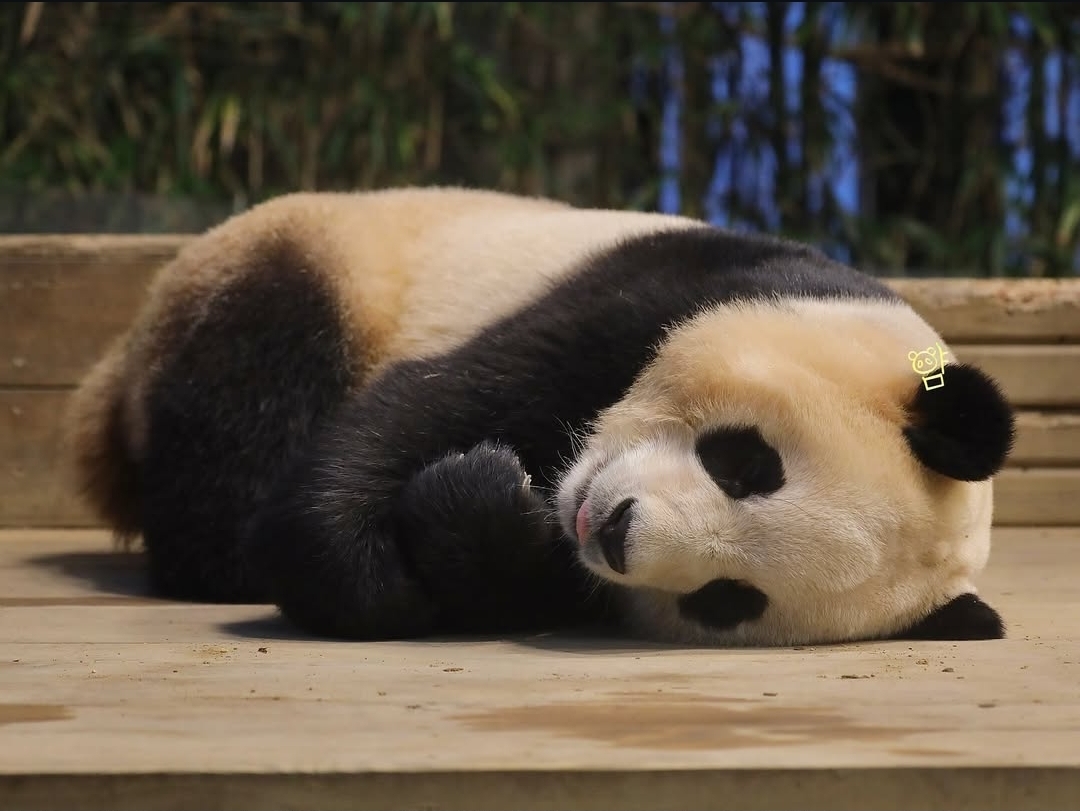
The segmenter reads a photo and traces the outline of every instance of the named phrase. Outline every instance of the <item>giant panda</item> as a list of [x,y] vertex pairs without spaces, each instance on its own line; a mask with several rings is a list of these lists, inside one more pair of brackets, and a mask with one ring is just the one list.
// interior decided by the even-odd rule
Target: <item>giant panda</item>
[[[75,471],[88,502],[119,536],[143,538],[152,589],[164,597],[203,601],[272,603],[305,634],[362,640],[518,632],[594,625],[639,638],[688,645],[778,646],[895,638],[986,639],[1004,636],[1003,620],[975,591],[991,547],[992,479],[1011,449],[1014,413],[994,380],[950,355],[944,340],[887,286],[800,243],[725,231],[696,220],[652,213],[582,209],[551,200],[460,188],[402,188],[350,193],[301,193],[282,196],[234,216],[186,245],[158,274],[134,323],[91,371],[74,397],[70,419]],[[940,385],[930,386],[913,356],[941,351]]]

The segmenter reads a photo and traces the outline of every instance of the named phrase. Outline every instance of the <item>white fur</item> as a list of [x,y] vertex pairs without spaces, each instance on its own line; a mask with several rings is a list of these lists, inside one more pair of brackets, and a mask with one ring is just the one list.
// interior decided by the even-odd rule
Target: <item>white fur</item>
[[[673,331],[624,399],[600,416],[579,460],[564,478],[559,495],[560,521],[572,538],[579,491],[587,493],[590,513],[603,517],[625,498],[637,499],[626,543],[626,574],[612,572],[592,539],[581,548],[582,562],[599,577],[631,587],[624,596],[635,627],[647,636],[691,642],[776,645],[865,638],[898,632],[950,598],[974,590],[973,578],[985,565],[990,548],[991,482],[963,483],[929,472],[914,459],[902,436],[906,404],[921,381],[908,357],[910,351],[944,341],[909,308],[895,303],[794,301],[717,307]],[[714,484],[694,452],[695,438],[709,428],[727,425],[755,426],[783,460],[785,483],[776,493],[733,501]],[[725,631],[709,630],[680,616],[676,599],[718,578],[742,579],[764,592],[770,601],[763,617]]]

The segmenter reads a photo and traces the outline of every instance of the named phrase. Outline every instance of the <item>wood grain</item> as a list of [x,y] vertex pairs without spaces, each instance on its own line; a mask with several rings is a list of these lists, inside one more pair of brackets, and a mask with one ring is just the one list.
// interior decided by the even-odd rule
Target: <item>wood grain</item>
[[89,511],[83,507],[74,494],[63,448],[63,421],[69,390],[0,389],[0,527],[35,526],[87,526],[95,523]]
[[[1020,346],[1016,345],[954,345],[951,349],[961,361],[976,365],[995,378],[1014,405],[1027,408],[1080,406],[1080,345],[1057,346],[1045,345]],[[946,366],[945,378],[947,386],[948,370]]]
[[796,649],[712,650],[650,645],[578,635],[357,644],[312,640],[281,623],[266,606],[212,606],[145,600],[133,573],[138,556],[114,553],[100,532],[0,532],[0,594],[13,604],[0,607],[0,808],[497,808],[1012,808],[1080,808],[1080,644],[1080,549],[1075,530],[999,529],[980,592],[1007,618],[1008,640],[956,643],[897,641]]
[[1012,466],[1037,467],[1041,466],[1058,467],[1065,466],[1080,467],[1080,408],[1074,411],[1058,412],[1021,411],[1017,413],[1017,430],[1016,439],[1008,464]]
[[0,385],[70,385],[78,381],[105,349],[109,342],[130,324],[154,270],[170,258],[188,238],[176,236],[85,236],[17,237],[0,237],[0,313],[5,314],[0,332]]
[[994,499],[994,522],[999,525],[1012,525],[1056,526],[1069,525],[1080,526],[1080,468],[1071,467],[1054,469],[1046,468],[1007,469],[1000,472],[995,482]]
[[932,279],[898,279],[886,281],[951,343],[1080,343],[1080,279],[1007,279],[936,278]]

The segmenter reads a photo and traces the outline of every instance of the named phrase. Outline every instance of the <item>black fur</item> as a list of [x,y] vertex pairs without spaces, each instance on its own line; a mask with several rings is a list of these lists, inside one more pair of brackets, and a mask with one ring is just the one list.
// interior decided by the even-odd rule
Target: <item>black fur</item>
[[92,471],[85,484],[86,494],[100,505],[101,514],[105,516],[116,537],[125,540],[136,537],[140,531],[140,515],[141,494],[140,471],[129,446],[124,419],[124,400],[118,397],[108,405],[103,428],[103,444],[83,453],[82,464]]
[[954,479],[964,481],[981,481],[997,473],[1004,464],[1014,442],[1014,417],[1012,409],[996,384],[976,368],[959,364],[946,366],[944,370],[944,386],[928,390],[920,382],[911,406],[912,424],[904,429],[904,434],[915,456],[930,469]]
[[[410,479],[395,504],[397,536],[405,546],[405,555],[447,621],[448,631],[461,627],[489,632],[556,625],[577,613],[572,610],[576,578],[566,577],[573,571],[570,546],[561,539],[548,519],[548,507],[543,497],[530,487],[518,457],[510,449],[483,442],[463,454],[453,453],[426,467]],[[462,584],[476,584],[474,589],[462,589]]]
[[314,423],[342,400],[352,378],[346,340],[334,293],[305,268],[299,254],[284,245],[271,250],[211,300],[176,312],[173,341],[147,396],[148,442],[140,469],[141,520],[152,582],[157,593],[178,598],[229,602],[263,600],[267,595],[253,584],[238,551],[255,512],[299,450],[308,443]]
[[782,461],[778,453],[764,439],[756,427],[714,429],[700,436],[697,440],[695,449],[700,461],[719,488],[731,498],[739,499],[754,495],[767,495],[780,489],[785,482]]
[[746,583],[730,579],[716,579],[694,592],[680,597],[678,603],[681,616],[715,630],[731,629],[743,622],[755,620],[763,615],[768,605],[767,596],[760,590]]
[[1004,637],[1005,631],[1003,621],[997,612],[974,594],[969,593],[957,597],[934,611],[905,632],[896,635],[896,639],[913,639],[954,641],[999,639]]
[[[572,613],[592,608],[586,597],[592,588],[575,564],[569,542],[535,517],[540,503],[514,490],[523,466],[540,492],[550,492],[573,449],[567,429],[579,429],[622,394],[652,356],[666,329],[713,303],[778,294],[813,297],[838,296],[898,300],[887,287],[806,247],[772,239],[742,237],[705,227],[633,239],[588,261],[580,271],[513,315],[490,326],[460,348],[437,357],[403,362],[385,371],[323,425],[315,445],[267,503],[247,548],[248,557],[284,614],[313,632],[363,638],[409,635],[432,631],[476,631],[531,622],[539,605]],[[514,450],[517,461],[484,447],[490,441]]]

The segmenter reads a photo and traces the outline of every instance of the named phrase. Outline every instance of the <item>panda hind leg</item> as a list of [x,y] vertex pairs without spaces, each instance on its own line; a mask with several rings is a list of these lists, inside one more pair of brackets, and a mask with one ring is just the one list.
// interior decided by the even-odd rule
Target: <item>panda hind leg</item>
[[318,422],[344,399],[353,379],[348,338],[335,296],[325,279],[310,271],[287,245],[267,250],[258,262],[200,303],[199,312],[175,312],[177,337],[148,391],[146,403],[148,426],[145,452],[141,464],[141,524],[153,591],[167,597],[218,602],[262,602],[266,597],[241,556],[241,544],[262,504],[308,443]]

